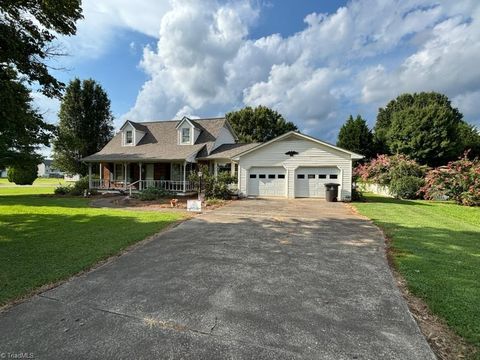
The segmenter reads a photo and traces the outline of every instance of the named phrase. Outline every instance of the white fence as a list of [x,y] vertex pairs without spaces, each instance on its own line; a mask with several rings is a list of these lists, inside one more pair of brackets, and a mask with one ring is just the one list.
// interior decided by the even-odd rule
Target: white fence
[[369,192],[380,195],[389,197],[393,197],[390,192],[389,188],[387,186],[383,186],[378,184],[367,183],[359,182],[358,184],[357,182],[357,187],[360,191],[365,192]]

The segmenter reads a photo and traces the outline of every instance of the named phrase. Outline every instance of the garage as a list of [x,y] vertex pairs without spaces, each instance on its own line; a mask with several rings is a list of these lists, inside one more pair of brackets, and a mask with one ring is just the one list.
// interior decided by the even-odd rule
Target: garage
[[362,155],[351,152],[307,135],[292,131],[264,143],[259,144],[232,157],[233,161],[238,163],[238,192],[240,196],[272,196],[290,198],[325,198],[325,183],[338,183],[338,201],[350,201],[352,188],[352,164],[354,160],[363,159]]
[[341,184],[340,179],[340,171],[338,168],[330,167],[298,167],[295,172],[295,197],[306,197],[325,198],[325,183],[336,183]]
[[285,169],[282,167],[252,167],[249,172],[249,187],[248,194],[252,196],[286,196],[286,179]]

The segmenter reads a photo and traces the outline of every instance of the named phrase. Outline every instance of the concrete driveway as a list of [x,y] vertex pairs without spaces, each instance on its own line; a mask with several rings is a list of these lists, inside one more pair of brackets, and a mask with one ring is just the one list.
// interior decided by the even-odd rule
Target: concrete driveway
[[385,260],[382,235],[373,225],[354,215],[342,203],[329,203],[319,200],[265,200],[239,201],[210,213],[201,215],[161,235],[154,240],[85,275],[76,278],[17,306],[0,315],[0,353],[31,353],[36,358],[101,358],[134,359],[170,358],[195,359],[284,359],[301,358],[324,359],[434,359],[433,354],[418,329],[394,283]]

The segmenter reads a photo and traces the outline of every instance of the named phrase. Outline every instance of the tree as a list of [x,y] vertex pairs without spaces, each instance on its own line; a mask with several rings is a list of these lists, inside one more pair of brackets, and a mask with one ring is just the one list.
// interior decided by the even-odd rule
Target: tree
[[110,110],[110,101],[107,95],[100,85],[91,79],[82,81],[78,79],[74,79],[68,85],[64,96],[61,103],[59,114],[59,123],[56,137],[54,141],[54,151],[53,155],[55,167],[69,174],[76,174],[87,175],[87,166],[81,162],[82,158],[99,151],[113,136],[113,126],[112,128],[113,117]]
[[51,44],[58,34],[69,36],[76,34],[76,21],[82,18],[81,0],[61,0],[49,1],[27,0],[1,0],[0,5],[0,75],[14,69],[27,78],[28,83],[38,83],[46,96],[59,96],[63,84],[50,75],[47,66],[44,62],[48,57],[59,54]]
[[477,158],[475,157],[480,157],[480,132],[475,126],[471,125],[464,121],[459,124],[458,134],[461,141],[461,145],[459,151],[462,155],[463,153],[468,152],[468,157],[472,159]]
[[337,146],[362,155],[367,159],[374,155],[375,153],[373,141],[373,136],[371,131],[368,127],[366,121],[359,115],[354,119],[352,115],[350,115],[345,124],[340,129],[338,137]]
[[286,121],[281,114],[265,106],[259,106],[255,108],[247,107],[237,111],[227,113],[226,118],[232,126],[238,137],[240,142],[250,143],[255,142],[263,142],[268,141],[289,131],[297,130],[296,125],[291,122]]
[[445,163],[459,155],[459,150],[462,146],[458,134],[463,115],[456,108],[452,107],[450,101],[447,96],[433,92],[421,92],[423,93],[404,94],[389,102],[385,108],[380,108],[374,130],[375,141],[389,153],[402,153],[421,163],[433,166]]
[[41,157],[34,152],[41,146],[48,146],[53,131],[55,127],[44,122],[41,116],[32,105],[32,100],[29,89],[19,80],[17,80],[17,74],[13,69],[9,69],[0,73],[0,167],[14,166],[27,162],[32,162],[36,164],[41,162]]

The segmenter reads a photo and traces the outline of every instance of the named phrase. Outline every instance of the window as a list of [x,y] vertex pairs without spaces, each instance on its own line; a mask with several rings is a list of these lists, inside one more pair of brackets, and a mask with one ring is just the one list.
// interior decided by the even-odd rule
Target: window
[[250,178],[252,179],[256,179],[257,177],[257,175],[255,174],[250,174]]
[[266,175],[265,174],[261,174],[260,173],[259,178],[264,179],[266,178]]
[[182,128],[181,133],[181,143],[190,143],[190,129],[188,128]]
[[283,174],[278,174],[278,179],[284,179],[285,177],[285,175]]
[[115,164],[115,180],[119,181],[120,180],[124,180],[125,170],[123,164]]
[[231,163],[226,163],[228,164],[218,164],[217,167],[218,173],[224,173],[222,172],[231,173]]
[[305,175],[303,174],[298,174],[297,177],[297,179],[304,179],[305,177]]
[[336,174],[332,174],[328,177],[331,179],[337,179],[338,177],[338,175]]
[[125,142],[127,144],[132,144],[133,142],[133,134],[131,130],[127,131],[126,130],[126,134],[125,137],[126,135]]
[[326,179],[327,177],[327,175],[325,174],[319,174],[318,177],[320,179]]
[[308,174],[308,179],[315,179],[315,174]]
[[275,179],[275,174],[269,174],[268,177],[270,179]]

